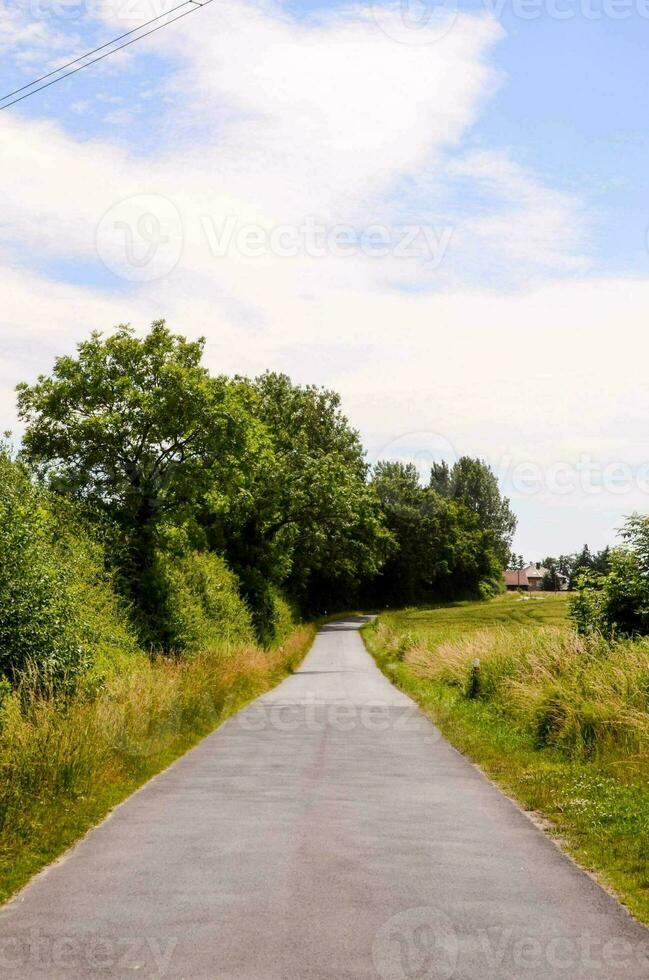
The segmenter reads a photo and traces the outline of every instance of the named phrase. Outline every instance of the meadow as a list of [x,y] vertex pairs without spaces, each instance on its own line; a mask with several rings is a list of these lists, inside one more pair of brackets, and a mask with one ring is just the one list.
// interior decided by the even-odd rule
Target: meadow
[[648,639],[608,641],[599,636],[579,637],[569,622],[567,596],[548,593],[542,597],[502,596],[492,600],[384,612],[363,632],[366,645],[388,677],[419,703],[448,739],[544,825],[560,846],[600,879],[640,919],[649,923],[649,643]]

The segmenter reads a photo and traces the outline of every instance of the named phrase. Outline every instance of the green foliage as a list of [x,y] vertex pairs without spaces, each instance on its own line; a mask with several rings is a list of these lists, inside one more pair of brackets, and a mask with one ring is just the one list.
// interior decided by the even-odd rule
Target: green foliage
[[285,375],[266,373],[251,383],[251,408],[265,435],[248,479],[221,508],[209,495],[203,521],[211,546],[223,551],[241,581],[243,591],[251,606],[258,634],[267,641],[272,635],[271,619],[275,592],[281,585],[307,610],[322,611],[335,594],[340,598],[378,570],[388,541],[376,496],[366,481],[366,466],[359,438],[341,411],[339,395],[321,388],[295,385]]
[[505,567],[509,559],[512,539],[516,528],[516,519],[509,505],[509,500],[501,495],[497,479],[488,465],[484,461],[464,456],[460,458],[441,480],[439,470],[432,469],[430,486],[452,499],[465,505],[471,512],[477,516],[480,528],[489,536],[492,549],[501,565]]
[[575,591],[570,597],[570,616],[578,632],[584,635],[596,631],[603,631],[604,621],[602,605],[604,597],[602,590],[604,580],[602,576],[592,573],[579,576],[575,583]]
[[480,460],[463,457],[451,469],[446,463],[433,466],[429,488],[421,487],[412,468],[381,463],[370,479],[360,438],[341,410],[339,395],[324,388],[296,385],[285,375],[269,372],[254,380],[211,377],[202,363],[203,341],[189,342],[157,321],[143,338],[124,325],[108,338],[96,333],[78,346],[77,355],[57,358],[51,377],[41,376],[35,385],[18,385],[19,414],[26,424],[22,459],[50,490],[75,501],[101,526],[105,548],[143,647],[155,651],[191,652],[223,640],[227,615],[232,614],[232,635],[241,636],[249,617],[240,604],[224,615],[211,591],[220,555],[235,574],[258,639],[271,645],[286,628],[287,616],[279,596],[284,591],[302,612],[315,613],[349,604],[357,595],[388,603],[465,595],[491,596],[501,588],[501,569],[516,522],[490,468]]
[[[501,568],[494,546],[493,529],[485,524],[479,513],[464,502],[442,494],[437,489],[421,487],[415,465],[381,461],[374,469],[372,483],[382,505],[386,523],[396,542],[396,548],[392,551],[375,583],[373,595],[382,604],[410,604],[446,597],[480,596],[486,598],[495,595],[500,589]],[[434,481],[437,486],[444,486],[451,479],[453,470],[441,475],[439,466]]]
[[152,581],[154,557],[164,525],[193,521],[196,508],[208,491],[215,497],[227,495],[233,485],[239,486],[256,448],[256,425],[246,406],[248,395],[241,385],[220,377],[212,378],[201,364],[204,341],[190,342],[169,332],[163,321],[157,321],[144,338],[137,338],[131,328],[123,326],[105,340],[98,332],[79,345],[77,357],[58,357],[51,377],[40,377],[36,385],[18,385],[19,416],[26,424],[22,456],[54,488],[109,516],[121,529],[124,541],[119,560],[129,599],[138,607],[145,642],[155,635],[157,589]]
[[60,676],[68,672],[74,673],[85,666],[85,656],[76,636],[70,633],[69,624],[73,606],[67,588],[67,572],[56,559],[52,549],[52,528],[45,510],[32,490],[24,473],[4,455],[0,459],[0,670],[12,679],[31,661],[38,661],[45,673]]
[[0,671],[14,681],[27,668],[36,670],[44,682],[72,682],[81,675],[97,679],[138,653],[122,607],[104,570],[102,549],[88,534],[78,513],[32,485],[23,469],[3,451],[0,455]]
[[[628,518],[620,534],[625,546],[601,553],[596,567],[594,562],[575,579],[576,591],[571,603],[571,616],[580,633],[599,632],[607,637],[620,636],[640,636],[649,634],[649,517],[635,515]],[[605,571],[596,571],[597,566]]]
[[254,633],[250,613],[240,596],[237,579],[219,556],[210,553],[189,551],[177,556],[162,552],[157,554],[155,566],[158,588],[159,635],[163,636],[165,648],[170,651],[192,653],[213,651],[254,642]]
[[140,533],[165,516],[182,513],[210,488],[230,486],[237,478],[251,448],[248,435],[255,425],[245,409],[238,386],[221,377],[211,378],[201,363],[204,341],[191,342],[169,332],[163,321],[157,321],[143,339],[137,338],[130,327],[124,326],[105,339],[97,332],[78,346],[78,357],[58,357],[51,377],[41,376],[35,385],[20,384],[17,389],[20,418],[26,423],[22,456],[48,476],[56,487],[107,510],[130,530]]
[[[305,609],[320,609],[377,572],[389,543],[376,496],[366,479],[367,470],[360,441],[341,411],[339,396],[322,388],[295,385],[284,375],[268,373],[253,381],[210,376],[202,363],[203,341],[189,342],[158,321],[142,339],[124,325],[106,339],[96,332],[78,347],[77,356],[57,358],[52,375],[18,387],[19,414],[26,424],[22,458],[56,491],[81,501],[89,512],[104,513],[120,532],[111,538],[111,557],[133,611],[141,642],[147,647],[194,649],[197,635],[206,635],[197,610],[204,600],[189,589],[177,564],[172,572],[167,562],[179,555],[178,540],[190,551],[207,550],[224,556],[239,579],[258,637],[272,643],[284,615],[277,612],[277,591],[284,588]],[[186,609],[178,612],[181,592]]]
[[[579,554],[563,554],[556,557],[548,556],[540,563],[554,574],[543,588],[555,589],[557,579],[555,574],[565,576],[568,580],[570,590],[576,588],[578,580],[585,574],[595,573],[606,574],[610,571],[612,551],[608,546],[594,554],[586,543]],[[514,568],[518,567],[516,563],[509,565]]]
[[53,515],[57,529],[56,553],[58,562],[65,571],[68,592],[71,602],[71,621],[68,628],[77,635],[80,646],[85,652],[87,669],[79,678],[85,687],[99,688],[108,678],[129,669],[143,657],[123,600],[116,590],[113,575],[106,569],[104,549],[92,534],[92,528],[84,528],[84,522],[76,508],[66,508],[60,500],[53,504]]
[[554,559],[548,559],[545,565],[547,571],[542,580],[542,589],[545,591],[550,591],[554,592],[559,591],[560,587],[559,569],[558,564]]
[[449,466],[446,462],[433,462],[431,469],[429,486],[438,493],[445,497],[450,497],[452,494],[452,483],[451,470]]
[[269,639],[270,645],[280,646],[295,627],[295,616],[290,604],[282,595],[279,591],[275,590],[271,595],[272,607],[269,621],[270,633]]

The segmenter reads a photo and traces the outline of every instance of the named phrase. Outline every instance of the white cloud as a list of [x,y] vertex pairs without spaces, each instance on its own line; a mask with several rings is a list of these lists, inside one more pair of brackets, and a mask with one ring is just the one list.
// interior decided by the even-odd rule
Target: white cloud
[[65,0],[54,0],[53,4],[45,0],[34,0],[27,4],[20,4],[0,2],[0,52],[5,58],[5,64],[10,61],[22,72],[38,75],[57,66],[63,52],[71,58],[83,52],[82,42],[77,29],[79,25],[75,17],[70,17],[70,7],[66,8]]
[[[66,201],[70,219],[58,241],[43,239],[44,247],[82,248],[76,225],[77,216],[93,230],[102,211],[116,200],[137,192],[160,193],[186,204],[188,213],[228,214],[228,208],[244,218],[272,222],[298,222],[311,213],[328,222],[365,220],[379,210],[394,181],[436,163],[443,149],[456,143],[473,119],[493,78],[484,58],[501,30],[486,18],[461,18],[450,35],[434,46],[412,49],[389,40],[366,13],[354,10],[322,25],[304,27],[252,4],[234,2],[205,11],[160,35],[161,49],[181,58],[185,67],[168,82],[169,90],[183,95],[164,123],[170,130],[167,150],[161,160],[152,160],[103,140],[80,142],[50,126],[23,122],[15,116],[2,134],[3,169],[8,176],[9,224],[20,224],[28,210],[62,224],[47,171],[56,171],[60,189],[72,191]],[[174,150],[174,128],[181,133],[188,114],[203,121],[202,134]],[[32,183],[27,199],[14,193],[26,178]]]
[[[647,352],[642,312],[649,298],[649,284],[579,280],[525,286],[528,276],[582,269],[587,251],[580,202],[545,185],[501,148],[475,153],[468,147],[470,128],[500,78],[490,62],[502,29],[490,17],[460,16],[447,34],[429,44],[398,44],[361,8],[330,15],[319,22],[298,25],[275,6],[233,1],[206,9],[156,36],[159,51],[180,67],[165,79],[157,106],[163,138],[155,153],[110,138],[80,139],[56,125],[5,113],[0,138],[4,196],[0,232],[6,244],[0,259],[3,302],[0,322],[2,409],[10,423],[15,380],[32,377],[91,330],[129,320],[142,329],[153,318],[166,315],[175,330],[208,336],[208,359],[213,369],[254,373],[270,366],[338,388],[372,452],[415,433],[435,433],[458,452],[552,463],[557,453],[574,454],[601,437],[634,460],[642,457],[641,424],[620,423],[638,410],[627,379],[640,383]],[[361,230],[380,222],[398,235],[398,225],[418,222],[453,233],[442,261],[371,254],[355,245],[347,257],[332,252],[281,257],[275,248],[253,259],[240,245],[213,250],[229,217],[235,224],[234,241],[248,222],[267,234],[282,224],[298,230],[309,216],[329,227],[342,222]],[[114,289],[57,284],[35,270],[52,260],[95,262],[98,230],[100,255],[110,268],[121,270],[127,282]],[[508,271],[508,290],[476,288],[489,261]],[[22,266],[6,258],[10,243]],[[635,350],[630,366],[624,346]]]
[[589,265],[585,257],[586,225],[580,202],[570,195],[545,186],[504,152],[485,151],[471,153],[451,161],[449,168],[452,175],[483,188],[489,204],[481,213],[466,216],[462,224],[462,233],[469,238],[473,238],[484,247],[495,249],[507,260],[570,271],[581,271]]

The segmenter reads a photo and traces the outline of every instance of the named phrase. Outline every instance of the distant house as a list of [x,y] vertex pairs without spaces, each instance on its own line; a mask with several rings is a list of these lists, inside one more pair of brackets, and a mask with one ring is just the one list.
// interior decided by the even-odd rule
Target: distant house
[[[508,591],[515,591],[538,592],[543,591],[543,583],[545,576],[551,572],[538,561],[520,569],[509,569],[504,574],[505,584]],[[569,578],[558,572],[559,591],[567,591],[569,586]]]
[[505,584],[508,591],[515,591],[519,590],[529,591],[529,584],[524,569],[516,569],[514,570],[506,570],[504,573]]

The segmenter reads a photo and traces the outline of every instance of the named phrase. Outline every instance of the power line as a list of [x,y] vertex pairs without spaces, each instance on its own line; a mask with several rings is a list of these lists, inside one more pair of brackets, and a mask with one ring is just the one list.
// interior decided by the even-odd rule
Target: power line
[[40,77],[8,93],[4,96],[0,97],[1,102],[27,89],[75,64],[132,34],[137,32],[158,20],[163,18],[189,4],[193,0],[184,0],[182,3],[166,12],[157,16],[133,29],[117,37],[78,57]]
[[[185,2],[123,34],[56,69],[11,92],[0,98],[0,102],[4,102],[12,96],[31,88],[31,90],[7,103],[0,106],[0,111],[8,108],[70,76],[92,65],[162,29],[209,4],[213,0],[185,0]],[[191,4],[190,9],[148,31],[120,45],[89,61],[85,59],[122,39],[140,31],[145,27],[188,5]],[[33,88],[37,84],[53,75],[59,75],[43,85]],[[62,74],[57,74],[81,61],[85,63]]]

